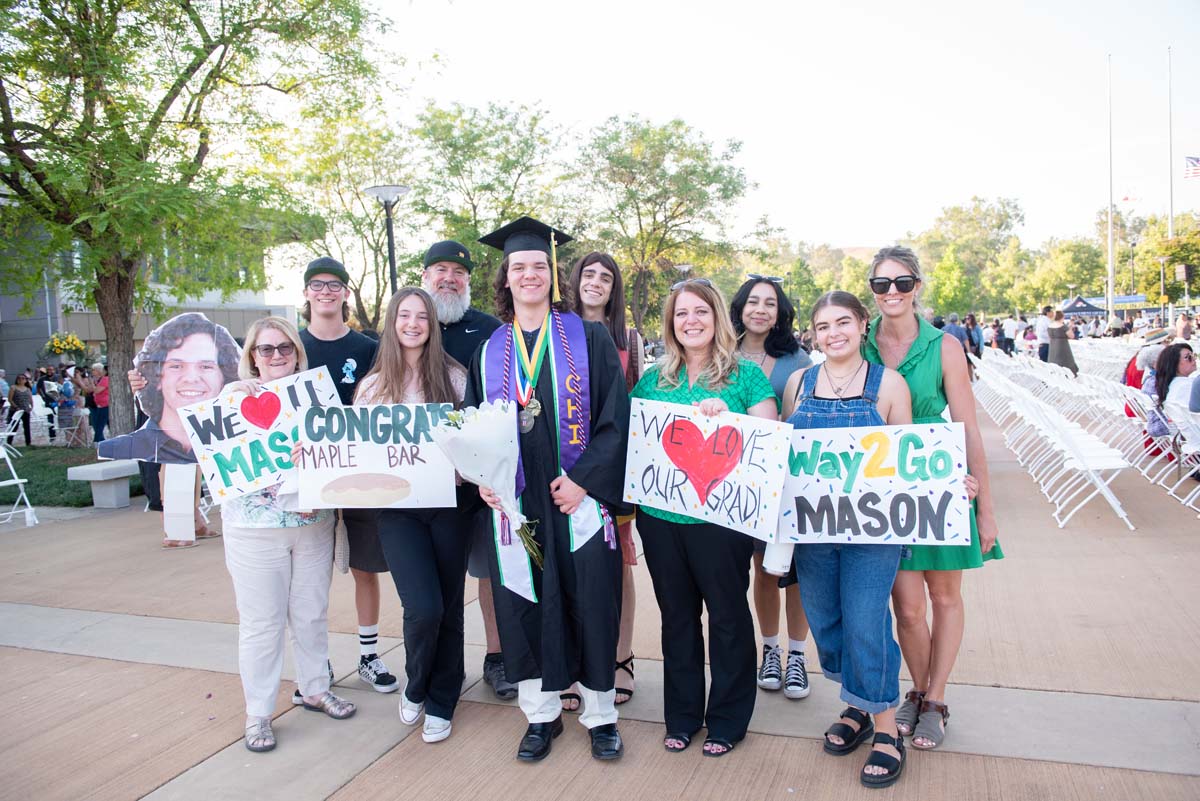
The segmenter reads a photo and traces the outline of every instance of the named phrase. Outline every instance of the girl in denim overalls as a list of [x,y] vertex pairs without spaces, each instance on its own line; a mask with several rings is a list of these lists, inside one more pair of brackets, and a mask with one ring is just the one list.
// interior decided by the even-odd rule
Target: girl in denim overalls
[[[900,649],[893,637],[889,601],[903,546],[896,545],[798,544],[794,552],[802,600],[809,619],[824,676],[841,683],[841,697],[849,706],[827,732],[823,750],[834,755],[847,755],[874,736],[874,748],[859,778],[868,787],[888,786],[896,781],[903,769],[904,747],[895,725],[895,710],[899,702]],[[912,420],[908,387],[897,372],[866,362],[860,351],[869,318],[866,307],[850,292],[830,292],[820,297],[813,309],[812,322],[817,344],[827,357],[824,363],[792,375],[785,393],[784,419],[798,428],[822,428],[908,424]]]

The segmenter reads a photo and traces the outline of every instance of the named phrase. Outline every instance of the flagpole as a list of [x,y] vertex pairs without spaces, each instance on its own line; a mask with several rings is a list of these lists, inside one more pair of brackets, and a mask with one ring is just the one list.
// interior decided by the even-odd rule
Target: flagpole
[[1172,239],[1174,235],[1173,224],[1173,172],[1174,168],[1173,153],[1173,131],[1172,108],[1172,76],[1171,49],[1169,45],[1167,49],[1168,63],[1168,143],[1169,165],[1168,175],[1169,183],[1168,239]]
[[1113,192],[1113,156],[1111,54],[1107,55],[1108,80],[1108,191],[1107,262],[1107,277],[1106,296],[1107,314],[1111,322],[1115,315],[1115,272],[1114,247],[1113,209],[1114,205]]

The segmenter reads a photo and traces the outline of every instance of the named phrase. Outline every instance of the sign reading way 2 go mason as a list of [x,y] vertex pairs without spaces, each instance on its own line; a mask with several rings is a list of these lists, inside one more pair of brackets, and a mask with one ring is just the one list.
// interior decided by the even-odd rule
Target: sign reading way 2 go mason
[[780,542],[815,543],[966,545],[971,541],[969,506],[965,485],[966,467],[964,429],[960,422],[898,426],[794,430],[779,518]]

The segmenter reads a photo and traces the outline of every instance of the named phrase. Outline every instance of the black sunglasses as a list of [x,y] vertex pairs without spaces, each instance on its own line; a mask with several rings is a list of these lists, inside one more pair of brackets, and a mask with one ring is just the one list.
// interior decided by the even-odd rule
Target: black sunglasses
[[307,284],[307,288],[314,292],[319,292],[328,287],[331,291],[336,292],[340,291],[346,286],[341,280],[328,280],[312,279]]
[[784,279],[781,277],[753,274],[748,274],[748,279],[756,281],[766,281],[777,284],[783,283]]
[[893,283],[898,292],[905,294],[913,291],[916,285],[918,280],[915,276],[909,275],[904,275],[893,278],[881,277],[870,278],[869,283],[872,292],[877,295],[883,295],[888,293]]
[[711,288],[713,285],[709,279],[703,278],[693,278],[689,279],[685,279],[677,282],[671,286],[670,291],[673,292],[689,284],[693,284]]
[[253,349],[262,357],[267,359],[272,358],[276,351],[283,357],[291,356],[296,350],[295,345],[291,343],[283,343],[277,346],[270,344],[258,345]]

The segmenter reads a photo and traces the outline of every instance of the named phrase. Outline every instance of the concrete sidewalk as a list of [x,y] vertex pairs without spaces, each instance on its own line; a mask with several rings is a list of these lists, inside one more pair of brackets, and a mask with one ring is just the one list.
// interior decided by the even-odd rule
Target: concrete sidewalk
[[[41,508],[42,526],[0,528],[0,665],[11,679],[0,693],[6,724],[0,732],[0,799],[155,798],[362,799],[553,798],[722,798],[1083,799],[1200,799],[1200,617],[1194,607],[1200,527],[1194,515],[1133,474],[1113,483],[1139,531],[1129,533],[1102,502],[1093,502],[1059,531],[1044,500],[985,417],[983,422],[1006,559],[964,576],[968,628],[947,700],[953,711],[945,746],[937,752],[910,751],[905,777],[887,793],[871,793],[856,782],[866,750],[844,761],[822,754],[819,737],[840,709],[835,686],[812,671],[813,695],[799,703],[760,691],[750,735],[728,758],[703,759],[697,744],[678,756],[663,752],[660,622],[644,565],[635,569],[639,600],[635,639],[638,680],[636,697],[621,709],[627,756],[609,765],[589,759],[586,734],[572,717],[546,762],[525,766],[512,757],[525,723],[515,704],[498,702],[479,678],[484,643],[473,581],[468,588],[467,687],[448,742],[428,746],[396,717],[396,696],[373,693],[350,672],[357,657],[352,581],[336,575],[331,598],[331,653],[342,691],[361,705],[357,717],[340,723],[291,706],[286,681],[279,692],[276,752],[252,755],[241,744],[243,709],[236,663],[236,615],[219,539],[179,553],[160,551],[157,516],[130,509],[64,518]],[[386,576],[381,648],[393,672],[403,673],[402,609]]]

